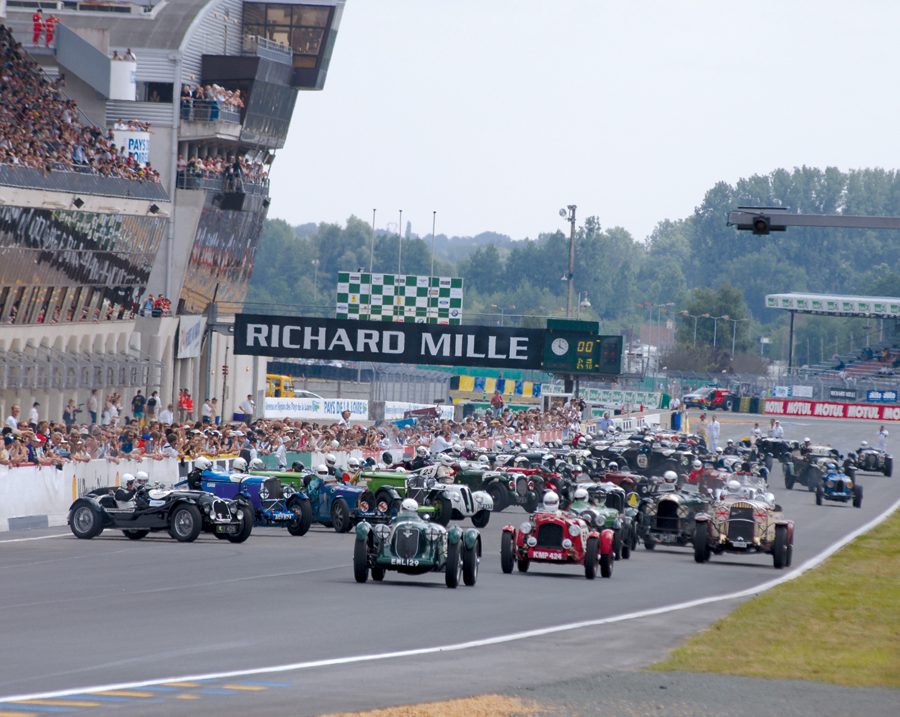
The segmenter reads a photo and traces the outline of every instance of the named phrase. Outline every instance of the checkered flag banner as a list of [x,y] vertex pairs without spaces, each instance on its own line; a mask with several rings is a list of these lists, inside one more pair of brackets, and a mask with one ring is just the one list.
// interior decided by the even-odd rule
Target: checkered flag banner
[[336,319],[358,319],[412,323],[459,325],[462,320],[463,278],[354,272],[338,272]]

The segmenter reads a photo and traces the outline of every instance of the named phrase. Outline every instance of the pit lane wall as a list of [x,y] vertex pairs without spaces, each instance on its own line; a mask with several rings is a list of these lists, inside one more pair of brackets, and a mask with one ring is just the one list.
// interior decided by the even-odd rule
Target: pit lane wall
[[828,402],[821,401],[799,400],[766,399],[763,406],[765,415],[799,417],[868,420],[887,422],[900,422],[900,406]]

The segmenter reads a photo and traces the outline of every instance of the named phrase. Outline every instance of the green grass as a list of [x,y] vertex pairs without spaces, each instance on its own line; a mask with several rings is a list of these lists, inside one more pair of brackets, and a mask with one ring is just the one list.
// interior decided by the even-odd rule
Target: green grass
[[674,650],[668,659],[649,668],[656,671],[711,672],[762,678],[815,680],[845,686],[900,687],[900,511],[865,535],[856,539],[817,568],[750,601]]

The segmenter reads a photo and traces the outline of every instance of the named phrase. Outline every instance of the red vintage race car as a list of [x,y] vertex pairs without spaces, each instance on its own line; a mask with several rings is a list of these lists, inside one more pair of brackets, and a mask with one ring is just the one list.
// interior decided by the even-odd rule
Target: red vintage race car
[[544,512],[540,511],[533,514],[517,528],[507,524],[503,529],[501,540],[501,567],[504,573],[511,574],[515,563],[520,572],[527,572],[531,562],[583,565],[586,579],[594,579],[599,565],[601,577],[608,578],[612,576],[614,557],[614,532],[610,528],[599,531],[589,528],[586,522],[576,515],[562,511]]

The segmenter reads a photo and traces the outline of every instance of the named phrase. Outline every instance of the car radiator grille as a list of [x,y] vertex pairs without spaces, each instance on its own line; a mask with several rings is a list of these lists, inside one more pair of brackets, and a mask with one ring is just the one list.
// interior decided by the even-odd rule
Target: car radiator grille
[[749,543],[753,541],[755,523],[752,506],[736,505],[730,508],[728,531],[727,536],[730,541],[743,541]]
[[678,528],[678,503],[671,500],[660,500],[657,506],[656,528],[661,531],[666,531],[677,532]]
[[537,542],[538,546],[545,547],[559,548],[562,546],[563,532],[562,526],[558,524],[553,523],[551,524],[544,524],[539,527],[537,538]]
[[231,520],[231,515],[227,503],[222,500],[217,500],[213,502],[213,514],[217,520]]
[[401,528],[395,531],[393,538],[393,546],[395,554],[401,558],[412,558],[418,555],[420,531],[414,528]]
[[519,496],[525,496],[528,491],[528,480],[524,477],[519,477],[516,482],[516,491]]

